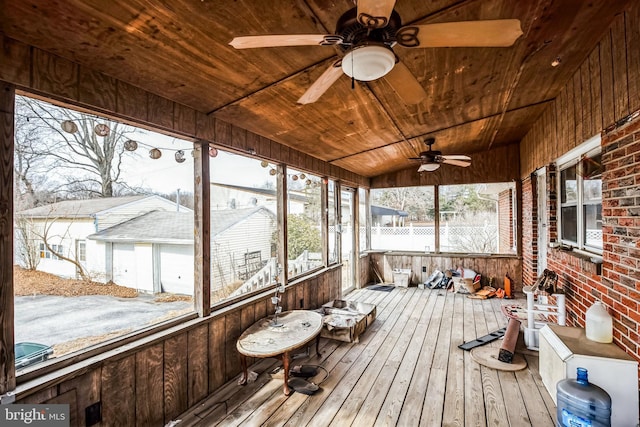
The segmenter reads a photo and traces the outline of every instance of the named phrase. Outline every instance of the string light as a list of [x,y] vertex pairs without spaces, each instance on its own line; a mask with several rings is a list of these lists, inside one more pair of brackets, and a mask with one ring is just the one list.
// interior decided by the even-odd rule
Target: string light
[[[131,152],[136,151],[139,146],[150,148],[149,153],[149,157],[152,159],[158,159],[162,157],[162,152],[159,148],[148,145],[141,142],[129,139],[123,145],[125,150]],[[106,137],[112,132],[108,124],[100,123],[95,125],[93,130],[95,134],[102,137]],[[65,120],[60,123],[60,125],[63,131],[73,134],[78,132],[78,125],[72,120]],[[181,163],[185,162],[184,151],[180,149],[163,148],[162,150],[175,151],[174,157],[177,163]],[[211,146],[209,149],[209,155],[212,157],[216,157],[218,153],[217,149]],[[95,115],[94,119],[102,119]]]
[[[320,181],[321,181],[326,184],[328,181],[324,178],[322,178],[318,181],[313,180],[306,175],[306,174],[301,172],[297,174],[288,174],[288,178],[293,181],[297,181],[299,180],[303,182],[308,186],[316,186],[320,185]],[[269,164],[269,161],[264,160],[259,164],[264,168],[270,168],[269,173],[273,176],[277,174],[277,171],[275,167]]]
[[61,123],[61,127],[64,131],[72,134],[77,132],[78,128],[74,121],[68,120],[66,120]]

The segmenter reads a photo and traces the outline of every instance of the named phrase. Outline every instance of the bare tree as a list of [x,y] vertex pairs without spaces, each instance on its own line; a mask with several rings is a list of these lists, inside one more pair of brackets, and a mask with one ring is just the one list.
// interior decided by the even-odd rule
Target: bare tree
[[23,267],[29,270],[36,270],[40,261],[38,246],[38,244],[32,231],[34,226],[28,218],[21,216],[17,216],[15,219],[15,224],[14,228],[16,233],[16,252]]
[[374,193],[375,198],[372,203],[399,210],[408,212],[410,216],[409,220],[425,221],[433,219],[434,211],[433,192],[432,187],[399,187],[395,188],[388,188]]
[[[40,241],[42,241],[47,251],[59,259],[70,263],[74,265],[77,273],[83,280],[90,281],[91,279],[87,271],[78,258],[78,252],[69,250],[65,252],[59,248],[65,248],[62,244],[66,239],[70,241],[70,229],[73,223],[69,223],[64,231],[60,233],[53,233],[51,228],[55,225],[58,218],[52,212],[45,220],[41,227],[39,227],[31,222],[29,225],[29,233],[36,237]],[[20,217],[26,221],[29,219]]]
[[[134,129],[120,123],[58,107],[31,98],[17,97],[17,127],[24,136],[24,146],[29,149],[18,153],[22,174],[17,178],[24,181],[25,191],[35,192],[33,188],[29,189],[28,172],[29,160],[36,158],[49,166],[50,172],[48,176],[57,176],[55,182],[49,182],[50,191],[63,192],[63,197],[73,193],[74,198],[109,197],[117,195],[117,185],[121,177],[124,146],[128,134],[134,133]],[[73,132],[65,132],[60,125],[66,121],[73,122],[77,130]],[[96,132],[97,125],[104,125],[108,132],[103,137]]]
[[44,188],[51,188],[54,181],[51,176],[47,177],[47,165],[45,159],[39,155],[42,136],[40,131],[34,126],[27,116],[17,113],[15,117],[14,160],[14,190],[15,210],[19,211],[44,204],[50,201],[51,193]]

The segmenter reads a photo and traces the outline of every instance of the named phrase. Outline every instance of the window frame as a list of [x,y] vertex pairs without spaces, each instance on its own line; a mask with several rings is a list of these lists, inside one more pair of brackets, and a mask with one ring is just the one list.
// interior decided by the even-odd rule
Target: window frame
[[[555,163],[557,167],[557,187],[559,192],[557,201],[558,205],[557,212],[557,241],[573,250],[582,251],[589,253],[601,255],[603,251],[602,244],[600,247],[588,245],[585,240],[584,207],[587,205],[599,204],[592,201],[585,203],[584,196],[584,179],[576,170],[576,202],[562,202],[562,195],[563,183],[562,172],[572,167],[577,167],[579,162],[583,159],[593,157],[602,153],[601,146],[601,136],[597,134],[580,145],[557,159]],[[563,238],[562,219],[562,208],[575,206],[576,210],[576,241]],[[600,199],[600,209],[602,213],[602,196]]]
[[[521,237],[518,233],[518,194],[522,191],[515,181],[497,181],[495,182],[483,182],[463,184],[432,184],[412,186],[406,187],[429,188],[433,189],[433,208],[434,216],[433,220],[434,248],[416,249],[411,249],[383,247],[374,247],[374,239],[372,235],[369,241],[371,246],[368,250],[376,252],[381,251],[389,251],[409,253],[448,254],[458,256],[484,256],[507,257],[519,257],[519,244]],[[443,238],[441,212],[442,205],[440,199],[442,195],[441,188],[446,187],[459,186],[461,185],[487,186],[496,185],[506,185],[510,187],[502,191],[510,191],[510,209],[511,219],[507,225],[513,241],[509,245],[509,252],[503,251],[487,252],[442,250],[443,245],[442,242]],[[378,225],[371,219],[368,225],[368,231],[371,235],[376,232]],[[371,207],[375,195],[371,195],[367,201],[368,213],[369,218],[372,218]],[[496,228],[499,228],[499,209],[496,205]],[[398,187],[378,187],[370,190],[370,192],[392,188],[400,188]],[[414,228],[410,226],[410,234]],[[494,202],[498,203],[498,199]]]

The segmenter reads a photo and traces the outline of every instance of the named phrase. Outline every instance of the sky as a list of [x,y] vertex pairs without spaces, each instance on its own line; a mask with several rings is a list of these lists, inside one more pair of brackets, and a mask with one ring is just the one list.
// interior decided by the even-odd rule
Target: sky
[[[188,141],[137,127],[129,126],[122,130],[125,134],[120,143],[130,139],[136,141],[139,146],[133,151],[125,151],[122,160],[121,175],[119,181],[124,182],[133,188],[141,188],[158,193],[171,194],[179,189],[184,193],[193,193],[194,181],[193,143]],[[263,166],[260,160],[219,150],[217,156],[210,158],[210,181],[252,187],[263,187],[266,182],[276,183],[270,172],[276,165],[270,164]],[[64,108],[55,106],[45,102],[38,101],[50,114],[47,119],[47,126],[55,127],[60,133],[65,117],[69,118],[68,113],[64,113]],[[150,158],[149,151],[155,148],[160,149],[161,156],[156,159]],[[184,162],[180,163],[176,161],[176,154],[179,150],[183,151]],[[32,120],[42,120],[25,110]],[[101,120],[100,116],[93,115],[99,123]]]
[[[191,142],[148,131],[141,130],[135,134],[135,139],[139,142],[139,146],[134,156],[127,154],[123,163],[126,168],[125,179],[133,186],[139,186],[161,192],[170,193],[179,189],[185,192],[193,192],[193,170],[194,166],[192,152],[193,146]],[[267,181],[274,181],[269,172],[273,164],[265,168],[260,165],[262,161],[218,150],[217,156],[210,158],[210,171],[211,181],[251,187],[260,187]],[[163,153],[159,159],[151,159],[148,153],[151,148],[157,148]],[[185,162],[179,164],[175,159],[176,150],[183,150]]]

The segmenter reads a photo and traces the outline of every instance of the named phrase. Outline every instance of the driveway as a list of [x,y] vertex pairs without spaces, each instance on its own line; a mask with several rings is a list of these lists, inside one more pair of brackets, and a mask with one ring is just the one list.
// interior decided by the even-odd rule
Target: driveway
[[154,297],[144,295],[133,298],[121,298],[99,295],[68,297],[41,295],[15,297],[15,342],[35,342],[51,346],[77,339],[103,335],[113,332],[131,329],[136,330],[175,316],[179,312],[193,307],[193,303],[184,301],[164,302],[154,302]]

